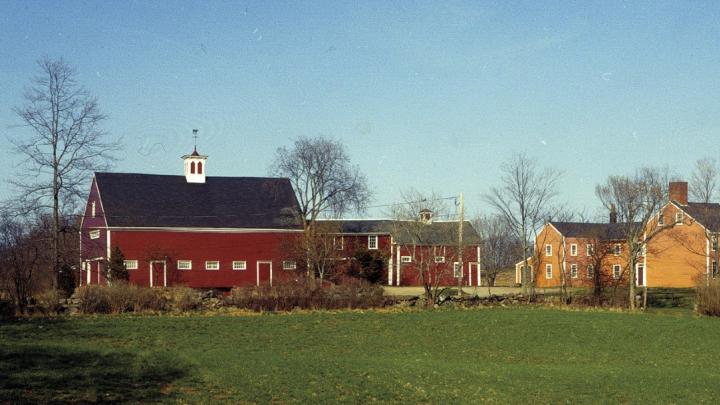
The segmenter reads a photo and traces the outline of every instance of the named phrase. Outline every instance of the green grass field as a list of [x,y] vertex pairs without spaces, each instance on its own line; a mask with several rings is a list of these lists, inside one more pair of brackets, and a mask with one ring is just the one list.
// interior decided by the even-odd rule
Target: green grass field
[[0,324],[0,402],[97,401],[164,402],[356,402],[464,403],[476,402],[593,403],[680,403],[717,402],[720,398],[720,320],[681,315],[567,311],[537,308],[490,309],[400,312],[353,312],[201,317],[139,316],[68,317],[55,320],[33,319]]

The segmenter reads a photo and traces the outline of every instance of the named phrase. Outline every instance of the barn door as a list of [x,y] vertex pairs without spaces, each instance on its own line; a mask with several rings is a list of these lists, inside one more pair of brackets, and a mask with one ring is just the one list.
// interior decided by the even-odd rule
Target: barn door
[[[472,262],[470,263],[469,264],[469,276],[468,285],[472,287],[474,283],[477,286],[481,286],[481,274],[479,270],[478,263]],[[475,280],[472,279],[474,278]]]
[[150,272],[149,283],[150,287],[167,287],[167,276],[166,265],[165,261],[150,261]]
[[272,261],[257,261],[257,285],[272,285]]

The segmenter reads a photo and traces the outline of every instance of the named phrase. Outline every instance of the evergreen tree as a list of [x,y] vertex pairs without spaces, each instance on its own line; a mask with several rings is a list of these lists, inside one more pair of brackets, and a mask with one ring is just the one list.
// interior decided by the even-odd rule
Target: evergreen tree
[[108,264],[108,271],[107,276],[110,282],[120,281],[129,281],[129,273],[125,265],[125,256],[117,245],[112,252],[111,258]]

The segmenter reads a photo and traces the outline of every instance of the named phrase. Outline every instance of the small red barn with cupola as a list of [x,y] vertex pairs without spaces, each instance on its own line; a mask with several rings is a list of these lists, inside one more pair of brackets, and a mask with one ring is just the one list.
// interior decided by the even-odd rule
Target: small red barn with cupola
[[302,222],[298,215],[299,206],[289,180],[285,178],[231,177],[207,176],[207,156],[199,154],[196,149],[191,154],[183,156],[184,175],[159,175],[128,173],[95,173],[92,183],[81,227],[80,246],[82,266],[81,284],[101,284],[106,282],[106,264],[116,246],[124,255],[131,283],[146,286],[184,285],[195,288],[227,289],[240,285],[258,285],[282,278],[295,268],[295,264],[284,255],[284,247],[302,232]]

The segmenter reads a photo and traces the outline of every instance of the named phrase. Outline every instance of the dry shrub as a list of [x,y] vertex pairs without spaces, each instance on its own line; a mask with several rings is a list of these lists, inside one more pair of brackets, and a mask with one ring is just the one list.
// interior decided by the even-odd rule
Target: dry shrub
[[168,290],[168,297],[171,304],[174,309],[182,312],[200,309],[202,305],[202,300],[198,292],[188,287],[174,287],[169,289]]
[[132,308],[134,312],[142,312],[149,311],[156,312],[166,310],[166,300],[160,295],[160,290],[148,287],[140,287],[134,286],[135,290],[134,298]]
[[701,314],[712,316],[720,316],[720,280],[716,279],[713,279],[708,282],[703,278],[702,280],[698,281],[696,289],[696,311]]
[[107,287],[98,285],[87,285],[79,287],[76,291],[76,296],[79,300],[79,311],[83,313],[109,313],[111,309],[109,293],[107,291]]
[[56,289],[50,289],[34,296],[39,308],[43,313],[48,314],[57,314],[63,310],[62,300],[64,299],[64,292],[60,290]]
[[132,310],[132,305],[136,295],[136,291],[137,287],[130,285],[126,282],[121,282],[117,281],[112,284],[104,287],[106,291],[108,301],[109,311],[112,313],[123,313]]
[[116,282],[110,285],[88,285],[77,288],[76,297],[80,300],[79,311],[85,313],[120,313],[129,312],[160,311],[165,308],[165,301],[160,294],[159,290],[145,287],[139,287],[123,282]]
[[289,311],[297,308],[302,309],[316,309],[367,308],[384,306],[385,302],[382,287],[354,278],[347,278],[342,280],[337,284],[324,284],[317,280],[306,278],[296,280],[280,282],[273,286],[242,287],[234,288],[226,299],[227,304],[256,311]]

